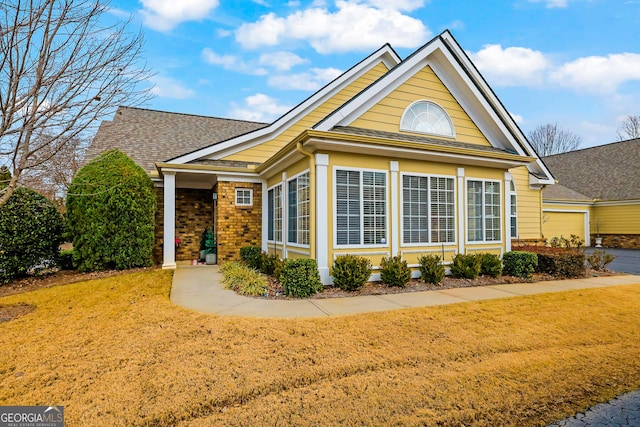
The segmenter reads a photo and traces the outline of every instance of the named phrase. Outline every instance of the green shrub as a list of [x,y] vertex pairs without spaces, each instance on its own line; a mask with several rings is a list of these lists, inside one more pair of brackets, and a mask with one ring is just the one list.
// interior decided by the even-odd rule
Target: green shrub
[[261,253],[260,258],[260,271],[264,274],[271,276],[277,277],[276,274],[280,272],[282,268],[283,261],[275,254],[271,254]]
[[35,273],[41,269],[52,267],[58,258],[58,247],[62,240],[64,225],[63,218],[50,201],[35,191],[21,187],[15,190],[4,206],[0,207],[0,283],[5,283],[13,278]]
[[503,259],[504,266],[503,273],[507,275],[524,278],[530,278],[536,269],[538,262],[538,256],[534,253],[523,251],[512,251],[504,254]]
[[262,259],[262,251],[261,247],[257,246],[248,246],[240,248],[240,256],[247,266],[256,270],[260,271],[261,267]]
[[411,271],[406,262],[400,255],[392,257],[383,257],[380,264],[380,277],[382,282],[388,286],[404,287],[408,283],[411,278]]
[[453,277],[460,278],[475,279],[479,275],[481,267],[481,258],[475,254],[458,254],[453,257],[451,268],[451,273]]
[[419,268],[421,275],[422,281],[436,285],[440,283],[444,279],[445,275],[445,268],[439,255],[424,255],[418,258]]
[[205,252],[205,254],[217,254],[217,246],[215,234],[211,225],[205,228],[201,240],[200,245]]
[[588,264],[592,269],[600,271],[606,269],[606,266],[612,262],[616,257],[612,255],[603,250],[595,249],[593,253],[586,259]]
[[72,248],[67,250],[61,250],[58,257],[58,263],[61,269],[64,270],[72,270],[73,268],[73,252]]
[[260,273],[239,262],[226,262],[219,268],[223,276],[223,283],[225,288],[233,290],[242,295],[257,296],[262,296],[266,294],[268,290],[268,285],[266,277]]
[[284,290],[285,294],[292,297],[306,298],[322,290],[323,286],[320,278],[316,261],[313,259],[305,259],[299,258],[297,259],[290,259],[286,260],[283,267],[279,278]]
[[366,258],[347,254],[347,255],[337,257],[333,264],[332,272],[334,285],[341,289],[349,291],[354,291],[362,287],[368,280],[371,274],[372,269],[371,262]]
[[497,254],[487,253],[480,253],[477,255],[480,259],[481,264],[480,271],[480,275],[489,276],[495,278],[499,277],[502,273],[502,262]]
[[585,273],[585,256],[583,252],[569,251],[554,252],[546,251],[537,254],[538,258],[538,272],[547,273],[555,276],[564,277],[576,277]]
[[153,256],[156,199],[151,179],[145,171],[119,150],[109,150],[90,162],[78,171],[69,188],[66,201],[69,234],[73,242],[74,252],[74,265],[81,271],[92,271],[110,269],[119,270],[153,265]]

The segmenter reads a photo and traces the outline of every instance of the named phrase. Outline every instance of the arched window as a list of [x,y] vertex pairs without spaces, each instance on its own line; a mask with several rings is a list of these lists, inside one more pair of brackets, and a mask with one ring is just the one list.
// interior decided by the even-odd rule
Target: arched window
[[400,130],[453,137],[455,136],[453,124],[448,114],[438,105],[430,101],[422,100],[413,103],[406,109],[401,119]]

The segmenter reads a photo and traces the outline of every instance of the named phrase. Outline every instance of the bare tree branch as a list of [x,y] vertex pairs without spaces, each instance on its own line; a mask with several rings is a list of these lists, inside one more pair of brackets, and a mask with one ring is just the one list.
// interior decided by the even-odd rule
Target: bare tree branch
[[[59,152],[76,150],[79,141],[87,141],[101,119],[112,114],[119,105],[138,105],[151,97],[149,87],[139,88],[151,76],[145,65],[140,63],[143,40],[141,32],[133,33],[128,31],[129,22],[104,25],[111,17],[107,16],[108,4],[100,0],[10,0],[0,3],[0,143],[0,164],[8,165],[14,174],[7,186],[0,190],[0,207],[4,204],[16,187],[23,173],[33,168],[42,170],[45,163],[53,161]],[[69,158],[67,152],[62,158]]]
[[631,139],[640,138],[640,115],[627,115],[619,127],[617,131],[617,136],[620,141]]
[[539,126],[529,133],[529,141],[539,156],[548,156],[574,150],[578,148],[582,142],[582,138],[570,131],[561,128],[557,124],[548,124]]

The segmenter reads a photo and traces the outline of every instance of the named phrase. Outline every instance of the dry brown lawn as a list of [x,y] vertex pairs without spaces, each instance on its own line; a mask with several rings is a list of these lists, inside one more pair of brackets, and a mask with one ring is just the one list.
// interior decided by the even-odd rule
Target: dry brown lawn
[[263,425],[437,425],[525,426],[544,425],[640,386],[640,286],[613,287],[419,309],[322,319],[272,320],[204,315],[173,306],[168,299],[172,272],[154,270],[48,288],[0,298],[0,305],[29,304],[36,310],[0,325],[0,405],[63,405],[68,426]]

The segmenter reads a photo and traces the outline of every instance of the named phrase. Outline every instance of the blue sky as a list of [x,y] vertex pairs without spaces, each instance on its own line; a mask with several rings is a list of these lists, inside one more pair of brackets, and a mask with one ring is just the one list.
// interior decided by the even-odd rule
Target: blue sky
[[111,13],[119,18],[133,17],[133,26],[141,26],[145,35],[144,59],[155,74],[152,80],[156,97],[143,107],[159,110],[269,122],[300,102],[316,90],[388,41],[403,59],[442,30],[449,29],[471,58],[526,134],[540,124],[555,123],[581,136],[584,147],[613,142],[621,120],[628,114],[640,115],[640,41],[637,30],[640,26],[640,0],[516,0],[506,1],[408,0],[327,0],[278,2],[270,0],[141,0],[137,2],[113,0]]

